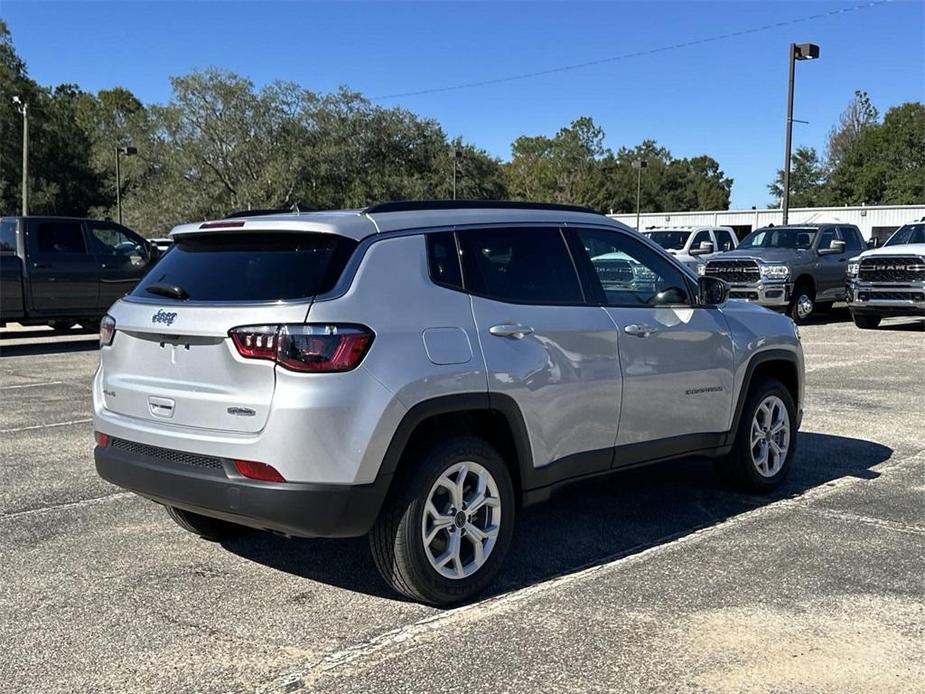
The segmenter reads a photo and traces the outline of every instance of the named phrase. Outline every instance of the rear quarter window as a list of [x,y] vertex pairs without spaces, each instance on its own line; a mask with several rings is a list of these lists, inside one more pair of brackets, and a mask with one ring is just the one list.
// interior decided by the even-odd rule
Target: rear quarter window
[[17,249],[17,242],[16,237],[18,224],[16,220],[9,219],[5,220],[0,220],[0,252],[5,253],[15,253]]
[[180,237],[169,252],[163,256],[132,292],[131,296],[166,300],[162,294],[147,291],[156,284],[180,287],[191,301],[276,301],[308,298],[330,291],[337,282],[357,244],[354,240],[332,234],[292,233],[223,233]]

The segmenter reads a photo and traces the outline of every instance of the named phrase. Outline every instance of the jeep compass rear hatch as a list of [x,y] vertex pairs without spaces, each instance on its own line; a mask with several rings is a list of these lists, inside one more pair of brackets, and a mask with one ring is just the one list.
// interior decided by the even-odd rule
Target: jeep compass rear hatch
[[111,345],[101,350],[102,387],[105,407],[115,413],[164,424],[240,433],[259,432],[266,423],[275,389],[275,364],[272,360],[248,358],[248,353],[229,336],[232,329],[249,328],[244,332],[236,330],[238,341],[258,350],[273,346],[277,326],[303,324],[313,297],[333,288],[357,242],[331,233],[226,232],[177,236],[175,245],[158,261],[126,300],[118,303],[110,312],[115,319],[115,332]]

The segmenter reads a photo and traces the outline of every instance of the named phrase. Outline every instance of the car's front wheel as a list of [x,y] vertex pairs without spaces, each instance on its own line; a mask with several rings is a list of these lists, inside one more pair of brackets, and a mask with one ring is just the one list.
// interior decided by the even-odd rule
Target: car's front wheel
[[798,285],[794,291],[793,297],[790,306],[789,313],[794,322],[801,325],[807,323],[812,316],[816,308],[815,301],[815,293],[810,285],[804,282]]
[[763,378],[752,386],[745,404],[731,452],[719,462],[720,468],[739,487],[745,491],[758,493],[771,491],[782,483],[789,472],[797,443],[797,415],[793,397],[784,385],[775,379]]
[[414,448],[403,465],[403,470],[370,535],[370,546],[378,570],[393,589],[414,600],[439,605],[447,605],[463,601],[482,591],[498,572],[510,545],[515,515],[515,498],[511,476],[499,453],[488,442],[473,436],[462,435]]

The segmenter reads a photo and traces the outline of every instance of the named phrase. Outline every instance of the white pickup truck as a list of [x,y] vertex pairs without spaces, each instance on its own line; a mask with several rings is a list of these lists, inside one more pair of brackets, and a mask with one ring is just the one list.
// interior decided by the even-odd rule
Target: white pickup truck
[[734,250],[739,243],[733,228],[722,226],[700,226],[698,227],[668,227],[647,229],[641,233],[663,248],[693,270],[697,272],[698,265],[723,252]]

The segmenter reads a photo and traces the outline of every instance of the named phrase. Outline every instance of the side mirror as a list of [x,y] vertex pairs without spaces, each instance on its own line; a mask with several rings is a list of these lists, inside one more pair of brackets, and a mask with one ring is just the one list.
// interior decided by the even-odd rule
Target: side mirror
[[700,276],[698,279],[698,290],[697,305],[703,307],[723,305],[728,300],[729,287],[728,283],[718,278],[709,276]]
[[821,248],[816,252],[821,255],[844,253],[846,245],[844,241],[836,240],[832,240],[828,248]]
[[708,241],[705,241],[700,243],[698,248],[692,248],[690,251],[690,255],[693,256],[712,254],[714,251],[714,246],[712,242]]
[[866,245],[868,249],[878,248],[878,240],[875,238],[871,238],[871,239],[867,241]]

